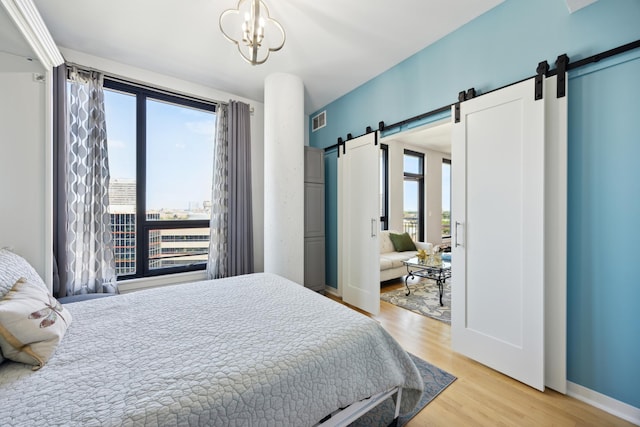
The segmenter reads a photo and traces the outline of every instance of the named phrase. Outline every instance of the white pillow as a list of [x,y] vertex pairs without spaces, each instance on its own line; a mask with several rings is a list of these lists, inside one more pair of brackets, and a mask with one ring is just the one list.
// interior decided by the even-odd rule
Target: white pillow
[[36,271],[25,259],[8,249],[4,248],[0,248],[0,298],[4,296],[22,276],[32,283],[40,286],[47,291],[47,287]]
[[55,351],[56,347],[63,337],[72,320],[71,313],[43,288],[21,277],[0,301],[0,347],[5,358],[35,366],[34,370],[41,368]]

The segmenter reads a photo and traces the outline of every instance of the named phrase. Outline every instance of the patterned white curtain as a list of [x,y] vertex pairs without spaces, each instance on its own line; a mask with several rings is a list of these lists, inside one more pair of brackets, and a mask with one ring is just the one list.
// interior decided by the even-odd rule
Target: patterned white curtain
[[114,253],[110,224],[108,187],[110,178],[109,171],[102,73],[79,70],[73,66],[69,76],[67,105],[68,111],[68,137],[64,147],[66,156],[65,175],[66,256],[65,275],[66,295],[90,293],[117,293]]
[[207,266],[207,276],[211,279],[227,277],[227,256],[228,252],[227,243],[228,211],[228,175],[227,171],[228,159],[228,109],[227,105],[222,104],[217,107],[216,132],[213,161],[212,195],[210,229],[210,242]]

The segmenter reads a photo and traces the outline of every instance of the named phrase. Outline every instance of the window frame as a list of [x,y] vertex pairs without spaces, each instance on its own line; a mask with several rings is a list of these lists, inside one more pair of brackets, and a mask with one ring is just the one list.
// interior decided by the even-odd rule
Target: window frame
[[[413,181],[418,183],[418,216],[417,221],[418,231],[417,235],[420,242],[424,242],[425,236],[425,208],[424,204],[425,196],[424,192],[425,184],[425,155],[424,153],[407,149],[404,149],[403,156],[403,186],[405,181]],[[419,164],[421,172],[417,173],[406,172],[404,169],[404,156],[411,156],[416,157],[420,160]]]
[[216,114],[217,110],[214,103],[156,89],[112,79],[105,76],[103,85],[105,89],[135,96],[136,102],[136,212],[135,239],[136,237],[135,259],[136,273],[117,276],[118,281],[141,278],[167,275],[202,270],[206,270],[206,263],[197,263],[179,266],[156,268],[150,268],[149,247],[150,230],[201,228],[210,228],[210,219],[186,220],[147,220],[146,204],[147,172],[146,168],[147,142],[147,100],[150,99],[195,109],[209,111]]

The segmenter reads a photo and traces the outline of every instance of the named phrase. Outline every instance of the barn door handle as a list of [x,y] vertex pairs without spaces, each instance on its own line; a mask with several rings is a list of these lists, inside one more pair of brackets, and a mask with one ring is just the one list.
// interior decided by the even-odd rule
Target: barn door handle
[[376,235],[376,220],[377,219],[373,218],[371,220],[371,237],[375,237]]
[[458,227],[463,224],[455,220],[454,233],[454,246],[457,247],[461,246],[463,245],[458,242]]

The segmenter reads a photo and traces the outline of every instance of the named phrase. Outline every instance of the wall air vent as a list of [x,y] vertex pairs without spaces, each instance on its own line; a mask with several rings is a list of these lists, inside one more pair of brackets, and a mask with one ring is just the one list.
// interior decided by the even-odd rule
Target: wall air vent
[[321,128],[326,126],[326,110],[320,113],[312,118],[312,132],[313,132]]

